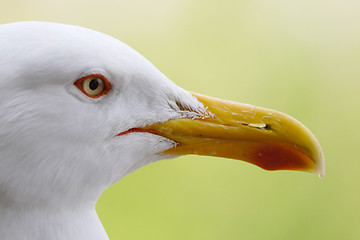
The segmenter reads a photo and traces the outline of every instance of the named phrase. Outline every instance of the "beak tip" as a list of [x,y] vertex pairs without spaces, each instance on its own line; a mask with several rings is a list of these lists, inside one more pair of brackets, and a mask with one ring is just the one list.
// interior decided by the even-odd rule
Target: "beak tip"
[[325,160],[323,152],[321,152],[321,158],[318,169],[318,175],[321,180],[324,176],[325,172]]
[[317,166],[314,170],[313,172],[318,175],[321,180],[324,177],[325,173],[325,159],[324,154],[320,146],[319,146]]

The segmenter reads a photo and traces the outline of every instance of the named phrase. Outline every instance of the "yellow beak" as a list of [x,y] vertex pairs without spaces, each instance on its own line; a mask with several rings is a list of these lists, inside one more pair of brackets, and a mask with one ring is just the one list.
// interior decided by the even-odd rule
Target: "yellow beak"
[[287,115],[276,111],[244,104],[227,101],[192,93],[197,99],[205,105],[212,116],[211,117],[194,119],[187,118],[170,120],[162,123],[156,123],[144,128],[155,132],[178,143],[176,147],[167,150],[163,153],[177,155],[192,154],[214,156],[222,157],[246,161],[267,170],[294,170],[312,172],[318,174],[321,178],[324,174],[324,156],[319,143],[313,134],[303,125],[293,118]]

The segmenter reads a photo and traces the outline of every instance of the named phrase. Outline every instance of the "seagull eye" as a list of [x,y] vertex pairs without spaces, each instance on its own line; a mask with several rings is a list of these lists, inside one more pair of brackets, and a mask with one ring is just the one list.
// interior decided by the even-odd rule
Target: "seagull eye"
[[94,74],[92,75],[86,76],[77,80],[74,84],[86,95],[91,98],[98,98],[108,93],[108,92],[111,88],[111,84],[109,82],[103,75],[98,74]]

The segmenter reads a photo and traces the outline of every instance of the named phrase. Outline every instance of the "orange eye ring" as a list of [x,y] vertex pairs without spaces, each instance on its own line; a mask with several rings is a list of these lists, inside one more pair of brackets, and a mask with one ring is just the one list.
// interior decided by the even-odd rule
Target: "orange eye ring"
[[107,78],[100,74],[92,74],[81,78],[76,81],[75,81],[74,85],[80,89],[82,93],[84,93],[87,97],[94,98],[98,98],[102,96],[107,94],[111,88],[111,85]]

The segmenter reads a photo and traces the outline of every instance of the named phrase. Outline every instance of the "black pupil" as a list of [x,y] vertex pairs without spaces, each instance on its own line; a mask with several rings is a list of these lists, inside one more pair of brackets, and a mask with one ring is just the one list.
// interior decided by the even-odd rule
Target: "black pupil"
[[99,85],[99,81],[100,81],[98,78],[94,78],[96,79],[91,80],[89,84],[89,88],[92,90],[96,90],[97,89]]

